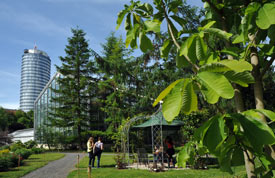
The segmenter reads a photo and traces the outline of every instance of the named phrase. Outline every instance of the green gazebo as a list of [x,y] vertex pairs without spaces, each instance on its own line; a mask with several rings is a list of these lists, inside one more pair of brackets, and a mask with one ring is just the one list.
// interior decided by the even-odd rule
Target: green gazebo
[[[160,107],[155,113],[150,116],[141,116],[130,119],[125,125],[123,129],[123,133],[124,133],[121,139],[122,139],[122,151],[126,154],[124,155],[128,155],[128,167],[129,165],[130,156],[129,147],[129,132],[131,127],[137,129],[147,128],[151,128],[151,133],[152,139],[151,137],[152,147],[152,152],[154,152],[155,145],[156,146],[164,148],[163,147],[163,130],[166,129],[173,127],[178,127],[184,125],[184,122],[177,119],[175,119],[170,123],[166,121],[163,115],[162,111],[162,107],[160,105]],[[134,123],[139,120],[146,120],[145,122],[139,125],[133,126],[131,125]],[[163,153],[162,151],[161,160],[160,158],[162,165],[164,158]],[[154,162],[155,164],[155,159]]]

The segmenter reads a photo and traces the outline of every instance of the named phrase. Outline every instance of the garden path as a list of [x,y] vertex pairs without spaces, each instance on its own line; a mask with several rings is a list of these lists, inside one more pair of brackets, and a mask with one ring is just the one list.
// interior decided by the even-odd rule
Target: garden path
[[22,177],[23,178],[65,178],[68,176],[69,172],[75,169],[75,165],[77,164],[77,155],[81,156],[80,157],[80,159],[84,157],[86,155],[82,153],[64,153],[65,155],[64,157],[58,160],[50,162],[45,166],[34,171]]

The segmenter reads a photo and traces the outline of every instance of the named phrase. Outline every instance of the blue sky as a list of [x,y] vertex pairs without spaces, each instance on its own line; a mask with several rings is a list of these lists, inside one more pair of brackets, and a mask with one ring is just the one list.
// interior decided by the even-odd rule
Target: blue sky
[[[0,0],[0,37],[1,41],[0,48],[0,106],[6,108],[19,109],[20,87],[20,83],[21,61],[23,50],[33,48],[36,43],[38,49],[45,51],[50,56],[52,64],[51,71],[51,76],[54,75],[55,69],[54,65],[60,65],[59,56],[65,56],[64,49],[67,42],[67,38],[71,36],[70,29],[78,26],[86,32],[86,37],[89,41],[90,48],[100,53],[102,49],[100,44],[104,43],[107,36],[113,31],[118,35],[124,35],[123,27],[115,31],[117,13],[123,8],[123,5],[129,3],[130,0],[11,0]],[[188,0],[187,3],[202,7],[201,1],[197,0]],[[150,0],[141,0],[141,2],[150,2]]]

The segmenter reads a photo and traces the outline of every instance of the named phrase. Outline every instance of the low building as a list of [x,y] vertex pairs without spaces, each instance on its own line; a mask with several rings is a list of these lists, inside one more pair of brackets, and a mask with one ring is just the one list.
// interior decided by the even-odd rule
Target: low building
[[9,137],[11,137],[11,139],[13,142],[20,141],[24,143],[31,140],[34,140],[34,129],[32,128],[28,128],[30,129],[26,129],[18,130],[12,133],[8,134]]

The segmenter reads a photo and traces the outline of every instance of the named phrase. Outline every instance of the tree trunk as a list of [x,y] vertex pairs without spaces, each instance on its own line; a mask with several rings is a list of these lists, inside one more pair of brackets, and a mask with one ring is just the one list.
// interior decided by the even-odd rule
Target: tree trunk
[[[262,78],[263,75],[261,74],[260,69],[259,59],[258,55],[257,50],[255,47],[251,47],[251,52],[250,57],[251,63],[253,67],[252,74],[254,78],[255,82],[253,86],[254,88],[254,97],[255,101],[256,109],[264,109],[263,89]],[[266,145],[268,146],[265,146],[265,152],[269,155],[274,159],[275,159],[275,152],[274,148],[270,145]],[[261,116],[261,120],[266,123],[267,122],[264,115],[260,113],[258,114]],[[250,35],[249,38],[252,42],[253,44],[255,36],[254,35]]]
[[[245,163],[246,171],[248,178],[256,178],[255,169],[255,164],[252,158],[254,158],[253,157],[252,153],[247,150],[243,152]],[[244,105],[242,95],[240,91],[240,87],[238,85],[234,84],[233,87],[234,85],[235,92],[234,99],[236,106],[236,111],[239,113],[244,111]]]
[[[253,86],[254,88],[254,96],[256,107],[256,109],[264,109],[263,91],[262,80],[262,78],[260,72],[260,67],[258,55],[257,50],[255,47],[252,47],[250,48],[251,52],[250,57],[251,63],[253,67],[252,74],[254,78],[255,82]],[[249,38],[250,39],[253,44],[254,42],[255,35],[250,35]],[[261,114],[261,117],[262,121],[266,122],[265,116]]]

